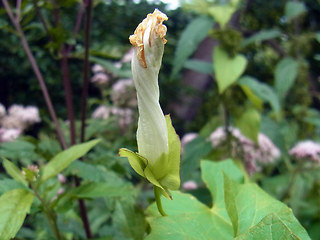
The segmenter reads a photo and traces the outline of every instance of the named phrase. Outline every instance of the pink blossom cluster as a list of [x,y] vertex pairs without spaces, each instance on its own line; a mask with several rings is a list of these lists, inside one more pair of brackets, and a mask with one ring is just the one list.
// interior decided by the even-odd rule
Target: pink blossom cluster
[[118,122],[119,128],[125,131],[128,126],[133,122],[133,117],[134,113],[132,109],[130,108],[110,107],[109,107],[101,105],[100,106],[96,108],[94,112],[92,113],[92,117],[95,118],[105,119],[105,120],[112,116],[115,116]]
[[[98,87],[102,87],[108,85],[111,80],[111,75],[104,67],[99,64],[95,64],[92,68],[92,72],[94,73],[93,77],[91,78],[91,82],[98,86]],[[117,68],[121,68],[123,64],[123,63],[130,62],[134,52],[133,48],[131,48],[122,58],[121,60],[113,64]]]
[[5,107],[0,103],[0,142],[6,142],[11,141],[19,137],[25,129],[32,125],[41,121],[38,108],[32,106],[28,106],[24,107],[21,105],[14,104],[6,111]]
[[199,134],[195,133],[191,132],[192,133],[186,133],[181,139],[181,153],[183,153],[187,144],[194,140],[198,135]]
[[183,189],[188,190],[194,190],[198,188],[198,186],[196,182],[192,180],[187,180],[189,181],[184,182],[182,186]]
[[99,64],[96,64],[92,66],[92,71],[94,75],[91,78],[91,82],[97,86],[100,87],[106,86],[110,81],[110,76],[108,72],[106,71],[104,67]]
[[[114,77],[102,66],[96,63],[92,68],[94,74],[91,80],[91,82],[95,83],[100,89],[102,91],[102,95],[110,97],[110,101],[112,102],[112,106],[107,106],[101,105],[96,108],[92,114],[93,118],[107,119],[112,116],[116,118],[119,126],[123,133],[125,132],[127,128],[133,121],[134,112],[133,110],[137,105],[137,99],[134,84],[132,79],[119,79],[115,81]],[[122,57],[122,59],[114,64],[115,68],[121,68],[124,63],[130,62],[134,53],[133,47]],[[110,90],[103,92],[103,86],[111,85],[111,81],[113,83]]]
[[295,157],[295,158],[300,160],[303,159],[309,159],[314,162],[319,163],[320,163],[320,143],[317,143],[311,140],[306,140],[304,141],[298,142],[289,152],[290,155]]
[[[230,136],[231,156],[243,159],[247,172],[251,175],[261,170],[261,165],[265,165],[274,162],[281,155],[280,151],[265,134],[261,133],[258,134],[258,142],[257,144],[248,138],[243,135],[240,130],[234,127],[229,127],[228,129]],[[222,127],[218,127],[210,136],[209,139],[211,142],[214,149],[226,143],[227,137],[226,129]]]
[[132,79],[120,79],[114,83],[112,87],[111,99],[114,105],[119,106],[137,107],[137,99],[133,81]]

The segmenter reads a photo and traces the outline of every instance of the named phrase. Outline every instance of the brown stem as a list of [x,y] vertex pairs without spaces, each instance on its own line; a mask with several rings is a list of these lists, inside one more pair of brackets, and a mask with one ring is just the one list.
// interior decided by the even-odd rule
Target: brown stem
[[36,76],[41,88],[45,101],[51,117],[55,125],[56,131],[61,144],[64,149],[68,148],[67,147],[66,143],[64,138],[54,109],[48,92],[42,75],[40,71],[36,61],[32,54],[27,41],[19,23],[14,17],[12,13],[11,9],[7,1],[8,0],[2,0],[4,6],[8,14],[10,19],[14,25],[20,37],[22,45],[26,53],[30,63]]
[[81,102],[81,142],[84,142],[85,138],[85,124],[86,116],[87,100],[88,94],[89,74],[89,54],[90,34],[90,29],[91,13],[92,1],[88,0],[84,2],[86,7],[85,8],[86,13],[85,30],[85,37],[84,42],[85,52],[84,57],[83,78],[83,86]]
[[21,6],[21,0],[17,0],[16,5],[16,21],[19,22],[20,20]]
[[62,75],[64,88],[65,94],[65,100],[66,102],[68,119],[70,124],[70,141],[71,145],[77,144],[76,143],[75,120],[74,115],[74,111],[73,100],[72,102],[73,97],[71,85],[69,68],[68,59],[68,51],[65,45],[63,43],[61,50],[62,57],[61,62]]
[[[83,83],[82,87],[81,108],[81,134],[80,141],[84,143],[85,137],[85,126],[88,91],[89,77],[89,50],[90,40],[91,14],[92,2],[93,1],[89,0],[86,2],[84,2],[85,8],[86,17],[85,22],[85,27],[84,44],[85,50],[83,70]],[[85,229],[87,238],[92,238],[92,235],[88,218],[86,209],[84,203],[84,201],[80,199],[79,202],[80,212]],[[77,177],[76,180],[76,185],[78,186],[80,185],[80,181]]]
[[[76,36],[78,33],[80,29],[81,25],[84,12],[84,8],[83,3],[82,5],[80,2],[79,7],[76,20],[75,26],[73,32],[73,38],[76,38]],[[74,44],[70,44],[72,45],[68,45],[68,49],[67,50],[69,54],[71,52],[73,47],[74,47]]]
[[[62,52],[62,60],[61,60],[63,76],[64,87],[65,89],[67,106],[68,116],[70,123],[70,130],[71,144],[76,143],[76,139],[74,121],[71,86],[70,81],[68,61],[68,55],[72,49],[72,46],[67,48],[63,44],[61,54]],[[88,218],[87,211],[85,203],[83,199],[79,199],[78,201],[81,218],[86,233],[86,237],[89,239],[92,238],[92,235]],[[55,23],[58,25],[60,21],[60,14],[58,6],[55,0],[52,1],[55,7],[54,8]],[[74,30],[74,34],[76,34],[80,27],[82,18],[82,11],[80,7],[76,23]],[[75,184],[78,188],[80,186],[81,182],[79,178],[75,177]]]

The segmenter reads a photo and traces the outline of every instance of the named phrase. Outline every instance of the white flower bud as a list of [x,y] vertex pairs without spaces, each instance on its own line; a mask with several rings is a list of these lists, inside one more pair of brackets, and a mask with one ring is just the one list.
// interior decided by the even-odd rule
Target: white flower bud
[[134,48],[135,53],[132,59],[132,70],[134,82],[137,92],[139,116],[137,135],[138,152],[149,161],[150,165],[154,165],[159,158],[169,152],[168,141],[167,127],[165,118],[159,103],[159,97],[158,74],[160,69],[164,48],[166,31],[166,27],[161,23],[169,18],[157,9],[151,14],[148,14],[147,18],[142,21],[137,28],[134,33],[129,39]]

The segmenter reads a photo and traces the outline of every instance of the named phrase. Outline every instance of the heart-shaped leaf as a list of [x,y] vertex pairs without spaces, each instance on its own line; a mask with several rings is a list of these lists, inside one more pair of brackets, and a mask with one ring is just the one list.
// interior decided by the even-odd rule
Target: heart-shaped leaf
[[214,49],[213,60],[213,65],[216,79],[218,86],[220,95],[222,93],[240,77],[246,68],[247,62],[246,58],[242,55],[239,54],[234,57],[233,58],[228,55],[228,53],[219,46],[218,46]]
[[244,239],[266,239],[271,240],[288,238],[277,238],[277,236],[291,236],[287,239],[310,239],[307,233],[294,216],[291,210],[286,205],[271,197],[255,184],[249,183],[240,183],[244,180],[242,172],[232,160],[227,160],[215,163],[211,161],[202,161],[201,164],[202,177],[212,195],[213,201],[212,207],[208,207],[189,194],[185,194],[178,192],[173,192],[173,201],[162,198],[163,207],[168,215],[164,217],[159,214],[155,205],[151,205],[147,211],[149,216],[148,220],[151,227],[151,233],[147,236],[146,240],[160,240],[164,239],[169,240],[186,239],[190,240],[207,239],[219,240]]

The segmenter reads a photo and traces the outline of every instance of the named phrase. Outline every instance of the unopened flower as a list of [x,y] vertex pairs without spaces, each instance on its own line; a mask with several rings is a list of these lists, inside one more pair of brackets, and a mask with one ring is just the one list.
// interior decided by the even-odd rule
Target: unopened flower
[[65,189],[61,187],[62,188],[59,188],[55,196],[53,196],[53,198],[49,201],[52,202],[53,202],[58,199],[58,197],[64,193],[65,193]]
[[320,144],[315,142],[311,140],[305,140],[307,141],[303,141],[296,144],[289,152],[290,155],[295,157],[298,159],[310,159],[315,162],[320,163]]
[[57,177],[58,177],[58,181],[61,183],[66,183],[66,181],[67,181],[65,176],[63,174],[59,173]]
[[59,188],[57,192],[57,195],[63,195],[61,194],[65,193],[65,189],[63,188]]
[[198,188],[198,186],[196,182],[192,180],[190,180],[185,182],[184,182],[182,186],[184,188],[182,189],[189,190],[194,190]]
[[167,16],[156,9],[153,14],[148,14],[147,18],[142,21],[137,28],[134,33],[129,39],[131,44],[134,46],[135,55],[132,59],[132,72],[135,85],[137,92],[139,114],[139,118],[137,134],[137,140],[139,152],[142,156],[148,159],[152,165],[163,155],[167,154],[169,149],[168,144],[167,128],[165,118],[159,103],[159,95],[158,76],[161,65],[162,57],[163,56],[166,31],[166,27],[162,23],[163,21],[168,19]]
[[136,154],[126,149],[120,149],[120,156],[128,157],[130,163],[136,172],[147,179],[156,186],[161,189],[163,195],[170,197],[169,189],[174,190],[179,189],[180,183],[179,171],[180,157],[180,142],[171,123],[170,116],[164,116],[159,103],[159,95],[158,76],[164,50],[166,27],[162,23],[169,18],[157,9],[152,14],[148,14],[146,18],[140,23],[134,33],[129,39],[134,48],[134,54],[131,65],[134,83],[137,93],[139,115],[137,137],[138,153]]
[[101,105],[99,107],[95,109],[96,110],[92,113],[92,117],[95,118],[108,119],[110,115],[111,111],[111,109],[105,106]]
[[39,169],[37,165],[28,165],[28,167],[27,168],[23,168],[22,173],[29,182],[31,182],[36,181],[36,180],[39,176]]

